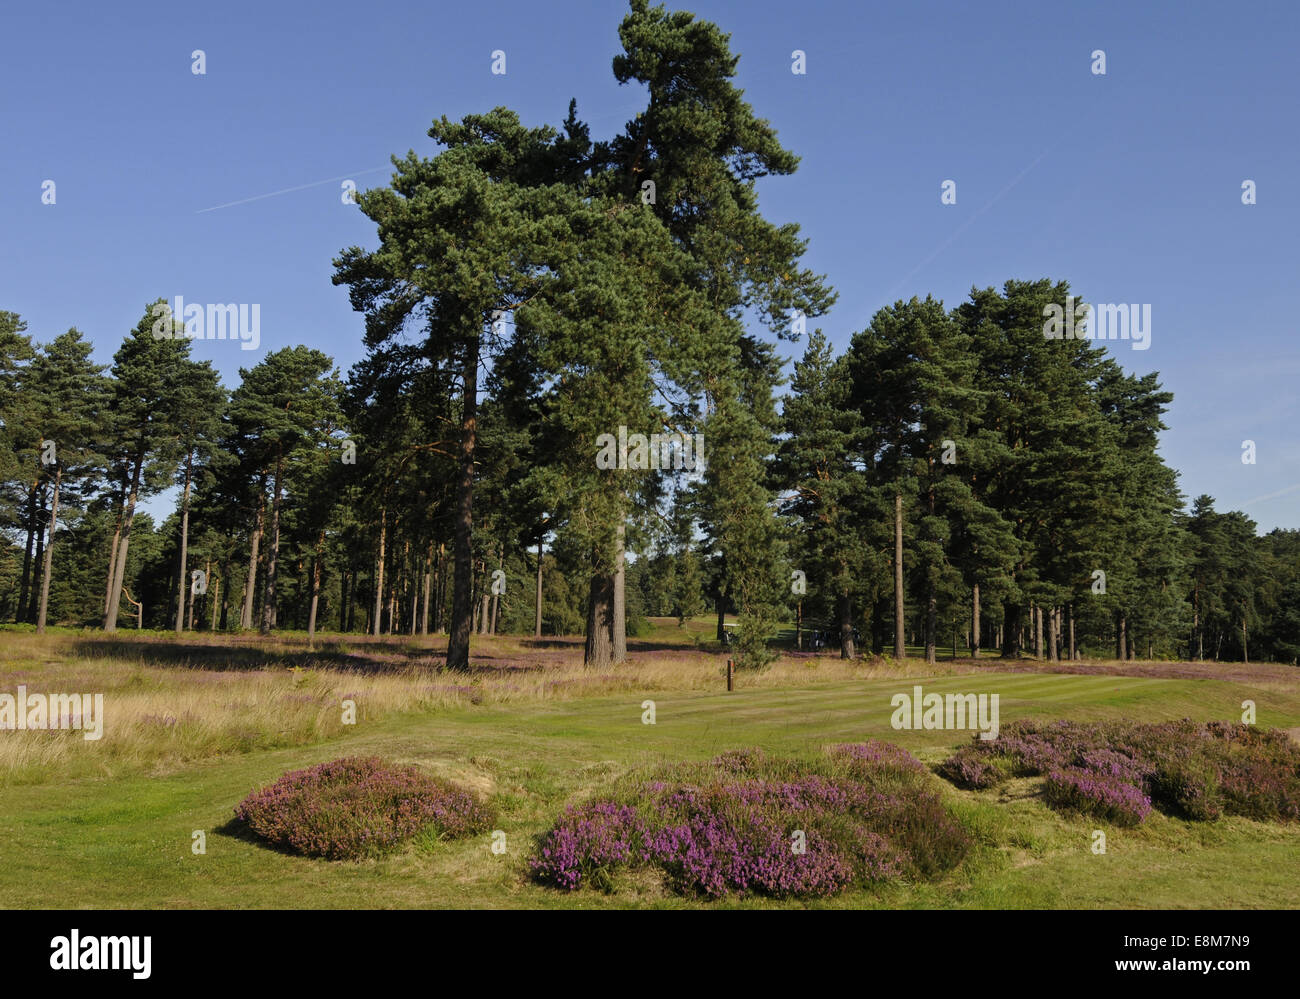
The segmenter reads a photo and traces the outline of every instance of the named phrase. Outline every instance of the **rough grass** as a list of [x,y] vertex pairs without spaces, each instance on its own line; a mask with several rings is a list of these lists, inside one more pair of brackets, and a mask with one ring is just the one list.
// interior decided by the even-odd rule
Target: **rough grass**
[[[202,634],[178,643],[172,633],[122,632],[115,636],[65,630],[44,636],[18,630],[0,630],[0,692],[14,693],[21,683],[31,692],[104,693],[106,738],[89,743],[77,732],[6,732],[0,740],[0,786],[66,777],[118,774],[142,770],[162,775],[204,758],[313,744],[345,734],[344,700],[353,701],[358,725],[406,713],[421,713],[468,705],[505,705],[569,700],[619,692],[703,691],[725,689],[725,657],[698,649],[694,632],[661,621],[647,638],[629,640],[630,662],[604,673],[583,669],[581,640],[508,636],[475,637],[473,668],[466,674],[442,669],[445,638],[325,636],[309,646],[304,635],[257,637]],[[916,661],[860,660],[850,663],[832,655],[785,656],[764,672],[742,674],[737,681],[743,689],[772,689],[796,684],[932,674]]]
[[[666,907],[726,906],[923,907],[1300,907],[1295,871],[1300,829],[1231,816],[1210,825],[1154,813],[1137,829],[1118,829],[1047,808],[1039,780],[1014,779],[989,792],[943,788],[944,799],[974,839],[963,864],[937,882],[887,884],[810,902],[740,899],[706,902],[665,892],[653,879],[614,894],[557,892],[531,883],[525,861],[533,843],[565,806],[589,799],[636,769],[701,760],[747,745],[811,761],[831,745],[877,739],[900,744],[932,767],[969,740],[969,733],[892,731],[890,697],[917,682],[935,692],[999,692],[1003,723],[1015,718],[1239,720],[1243,699],[1256,701],[1259,726],[1300,728],[1300,673],[1285,667],[1127,663],[1083,673],[1007,672],[1030,664],[970,663],[844,663],[832,656],[785,657],[763,674],[739,674],[736,692],[725,693],[724,656],[697,650],[690,637],[667,625],[632,643],[633,662],[604,678],[584,674],[576,641],[475,638],[476,670],[468,678],[437,673],[440,642],[327,636],[309,651],[304,637],[210,639],[178,647],[170,635],[120,637],[117,651],[98,645],[103,636],[70,632],[37,637],[0,629],[0,690],[104,692],[107,718],[104,739],[87,744],[78,733],[0,732],[0,905],[8,907]],[[226,829],[233,809],[249,792],[291,770],[354,754],[410,764],[494,799],[507,850],[494,854],[487,833],[452,842],[418,837],[388,856],[345,866],[271,851]],[[357,691],[358,725],[342,726],[337,698]],[[642,725],[642,701],[656,701],[657,724]],[[527,669],[516,661],[535,652],[546,664]],[[195,831],[206,835],[206,854],[192,852]],[[1105,854],[1092,852],[1098,830],[1107,836]],[[148,716],[178,718],[176,725],[149,723]],[[419,691],[435,684],[464,690]]]

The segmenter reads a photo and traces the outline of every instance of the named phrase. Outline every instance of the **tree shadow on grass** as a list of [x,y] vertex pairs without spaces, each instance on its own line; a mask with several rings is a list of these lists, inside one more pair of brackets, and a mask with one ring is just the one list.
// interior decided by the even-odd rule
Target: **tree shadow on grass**
[[400,672],[415,666],[441,669],[446,658],[430,654],[429,650],[385,646],[359,651],[348,651],[322,646],[312,649],[278,648],[249,644],[86,638],[73,643],[74,654],[91,659],[115,658],[162,668],[187,668],[219,672],[232,671],[253,671],[271,668],[297,668],[367,673]]
[[286,856],[301,859],[318,860],[323,858],[308,857],[285,844],[272,842],[260,836],[245,822],[237,817],[233,817],[224,824],[211,830],[213,835],[234,840],[258,847]]

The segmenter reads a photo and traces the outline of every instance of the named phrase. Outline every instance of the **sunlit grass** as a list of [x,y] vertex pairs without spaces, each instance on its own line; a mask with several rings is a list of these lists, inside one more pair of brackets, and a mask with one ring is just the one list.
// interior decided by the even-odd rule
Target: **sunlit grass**
[[[45,636],[0,629],[0,691],[104,692],[107,720],[103,739],[87,743],[78,732],[0,732],[0,906],[284,907],[450,906],[503,907],[697,906],[647,884],[627,894],[567,896],[529,883],[524,857],[563,806],[596,795],[633,770],[749,746],[812,759],[828,745],[874,738],[895,742],[934,767],[970,733],[892,730],[890,698],[919,684],[934,692],[998,692],[1003,723],[1014,718],[1240,720],[1243,700],[1256,702],[1259,725],[1300,728],[1300,670],[1271,666],[1111,663],[1074,676],[1032,662],[841,660],[834,654],[785,656],[763,673],[738,673],[735,692],[725,692],[725,651],[710,644],[715,623],[701,619],[685,630],[666,620],[630,643],[630,661],[604,674],[582,669],[580,639],[475,636],[475,670],[467,675],[440,671],[445,637],[319,636],[311,649],[301,633],[273,637],[147,634],[64,631]],[[1195,824],[1153,814],[1139,829],[1107,829],[1107,854],[1091,852],[1095,822],[1056,815],[1041,800],[1040,782],[1027,778],[990,792],[943,791],[977,841],[965,863],[938,884],[907,883],[817,903],[836,907],[1161,906],[1175,907],[1300,906],[1294,874],[1300,828],[1234,818]],[[376,755],[453,781],[495,801],[509,849],[493,855],[487,836],[459,842],[419,842],[379,861],[337,863],[287,856],[225,832],[237,802],[287,771],[350,755]],[[341,721],[345,695],[356,699],[357,725]],[[206,832],[207,854],[191,853],[192,832]],[[643,701],[656,701],[656,725],[642,724]],[[730,899],[727,907],[795,904]]]
[[[31,692],[104,694],[106,738],[88,743],[79,732],[6,732],[0,740],[0,784],[145,769],[161,774],[200,758],[315,743],[345,732],[345,700],[354,703],[357,724],[404,713],[433,711],[455,706],[560,701],[618,692],[699,691],[725,689],[725,656],[698,649],[686,632],[668,624],[632,645],[630,661],[603,673],[583,668],[580,641],[510,636],[475,636],[475,668],[466,675],[441,669],[446,638],[399,636],[320,636],[309,646],[305,635],[284,634],[271,637],[191,634],[180,644],[170,632],[120,632],[111,639],[99,633],[65,630],[43,636],[11,630],[0,633],[0,692],[14,693],[21,683]],[[912,675],[923,663],[858,660],[851,662],[827,655],[781,659],[763,672],[739,674],[738,683],[747,689],[769,689],[798,684]]]

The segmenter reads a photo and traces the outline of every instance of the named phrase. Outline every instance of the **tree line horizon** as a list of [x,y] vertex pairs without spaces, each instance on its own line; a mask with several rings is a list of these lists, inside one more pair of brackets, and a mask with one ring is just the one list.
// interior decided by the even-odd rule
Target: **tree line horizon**
[[[824,622],[850,659],[864,633],[874,653],[920,643],[932,663],[942,639],[1056,660],[1106,650],[1118,657],[1252,658],[1295,663],[1300,652],[1300,530],[1257,535],[1253,521],[1200,495],[1189,509],[1157,447],[1169,401],[1155,374],[1130,375],[1090,341],[1045,338],[1042,316],[1073,301],[1068,283],[1038,278],[978,289],[951,311],[929,295],[883,307],[838,356],[815,324],[837,300],[826,278],[805,268],[799,226],[772,223],[759,211],[756,181],[793,173],[799,162],[732,84],[737,60],[717,25],[632,0],[612,67],[617,81],[644,88],[647,104],[617,135],[594,141],[573,100],[561,127],[526,128],[508,107],[431,125],[437,155],[395,157],[392,184],[357,194],[357,206],[376,226],[378,248],[347,247],[335,258],[333,279],[363,318],[366,355],[342,377],[326,353],[303,345],[269,353],[229,392],[183,334],[157,337],[155,300],[104,371],[77,329],[38,345],[17,313],[0,311],[0,434],[4,434],[0,618],[46,626],[50,619],[115,629],[133,606],[155,626],[273,633],[286,623],[345,632],[448,634],[447,667],[469,669],[473,633],[585,634],[584,662],[601,669],[626,659],[628,635],[647,614],[694,615],[736,615],[736,654],[742,666],[766,665],[777,628],[791,620]],[[624,427],[705,441],[709,457],[702,471],[598,466],[598,441]],[[178,510],[160,525],[136,509],[140,500],[175,484]],[[784,396],[782,344],[806,339]]]

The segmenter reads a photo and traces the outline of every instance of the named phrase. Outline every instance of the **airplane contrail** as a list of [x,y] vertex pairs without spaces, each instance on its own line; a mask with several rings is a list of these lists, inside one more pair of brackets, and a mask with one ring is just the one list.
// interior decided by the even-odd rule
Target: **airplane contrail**
[[1052,146],[1042,152],[1009,183],[988,202],[974,213],[963,223],[938,247],[904,277],[886,297],[886,304],[892,304],[895,296],[912,277],[931,262],[950,245],[972,224],[1012,189],[1020,183],[1024,178],[1056,146]]
[[1289,486],[1281,490],[1245,501],[1242,505],[1247,506],[1277,498],[1284,495],[1300,490],[1300,483]]
[[366,174],[383,170],[392,169],[390,165],[355,172],[331,178],[235,201],[195,211],[197,215],[203,213],[247,203],[330,183],[342,181]]

